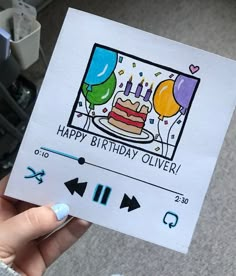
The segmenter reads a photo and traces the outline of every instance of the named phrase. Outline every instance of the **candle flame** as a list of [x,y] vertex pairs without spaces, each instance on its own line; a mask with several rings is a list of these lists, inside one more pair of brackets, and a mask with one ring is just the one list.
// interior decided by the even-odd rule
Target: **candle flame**
[[143,85],[144,81],[144,77],[141,82],[141,85]]
[[152,83],[150,88],[152,91],[154,83]]
[[133,76],[132,74],[129,80],[129,82],[132,82]]

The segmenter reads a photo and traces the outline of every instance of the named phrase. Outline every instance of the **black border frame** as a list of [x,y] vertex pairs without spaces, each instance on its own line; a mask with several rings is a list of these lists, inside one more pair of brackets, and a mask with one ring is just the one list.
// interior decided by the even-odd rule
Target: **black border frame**
[[[67,126],[68,127],[83,131],[83,132],[91,134],[114,141],[139,150],[143,151],[170,161],[172,161],[173,160],[177,149],[188,117],[195,95],[200,83],[200,78],[181,72],[170,67],[164,66],[135,56],[112,48],[107,46],[96,43],[93,46],[87,66],[80,86],[76,99],[73,106],[71,114],[68,121]],[[101,47],[105,49],[113,51],[117,53],[137,60],[141,62],[149,64],[172,72],[176,74],[180,74],[197,80],[197,85],[196,83],[195,89],[185,116],[183,124],[177,139],[175,147],[171,157],[170,158],[166,157],[163,156],[159,154],[128,143],[121,141],[118,137],[117,139],[110,137],[105,136],[89,131],[83,129],[79,127],[72,125],[73,118],[77,108],[81,93],[82,86],[84,82],[92,60],[94,52],[96,48],[97,47]]]

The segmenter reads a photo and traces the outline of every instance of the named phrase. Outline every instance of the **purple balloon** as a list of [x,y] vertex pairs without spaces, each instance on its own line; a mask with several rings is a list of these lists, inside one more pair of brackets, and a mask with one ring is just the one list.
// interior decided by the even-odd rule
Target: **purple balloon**
[[183,114],[185,114],[188,108],[190,103],[193,96],[194,91],[198,81],[195,79],[191,78],[181,75],[180,75],[176,78],[174,86],[174,95],[175,99],[180,106],[182,107],[180,111]]

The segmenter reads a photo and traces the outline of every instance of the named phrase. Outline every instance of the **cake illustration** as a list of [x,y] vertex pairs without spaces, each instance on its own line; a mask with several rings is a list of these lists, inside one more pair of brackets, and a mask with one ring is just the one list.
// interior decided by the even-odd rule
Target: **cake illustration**
[[111,110],[108,115],[108,122],[112,125],[124,131],[135,134],[139,135],[142,133],[147,117],[148,113],[151,111],[152,107],[151,102],[149,101],[152,91],[152,85],[147,91],[145,97],[141,96],[143,85],[143,80],[138,86],[135,93],[130,92],[132,85],[132,77],[127,83],[125,91],[121,91],[117,93],[115,97],[114,96],[113,106]]

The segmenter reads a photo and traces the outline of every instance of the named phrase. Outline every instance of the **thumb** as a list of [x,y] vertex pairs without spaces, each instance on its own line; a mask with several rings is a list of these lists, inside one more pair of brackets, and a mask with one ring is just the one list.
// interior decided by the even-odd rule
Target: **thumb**
[[39,237],[47,234],[52,231],[59,226],[64,222],[69,213],[69,207],[65,204],[57,204],[51,207],[46,206],[40,207],[32,208],[9,219],[2,224],[0,228],[0,246],[1,250],[5,248],[9,251],[13,251],[13,253],[24,245],[33,240]]

